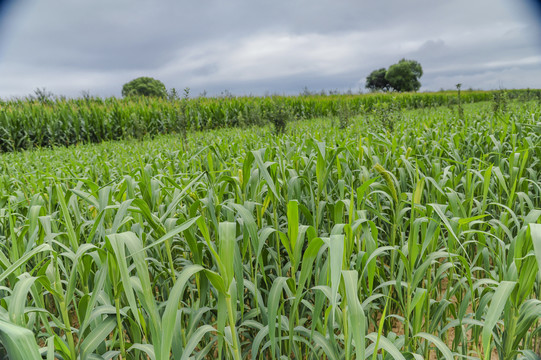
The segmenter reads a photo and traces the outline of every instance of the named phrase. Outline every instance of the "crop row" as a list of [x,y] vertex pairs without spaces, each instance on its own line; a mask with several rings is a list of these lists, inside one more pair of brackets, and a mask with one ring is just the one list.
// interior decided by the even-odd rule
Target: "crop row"
[[[144,98],[132,99],[101,98],[16,100],[0,102],[0,152],[6,152],[40,147],[63,146],[86,143],[96,143],[109,140],[150,137],[170,133],[184,133],[188,130],[202,130],[227,127],[240,127],[267,124],[273,117],[277,108],[286,108],[293,119],[308,119],[325,116],[336,116],[344,107],[352,114],[366,114],[386,104],[392,103],[396,107],[402,109],[412,109],[457,104],[457,94],[449,91],[440,93],[383,94],[324,96],[273,97],[261,98],[244,97],[236,98],[209,98],[165,100]],[[470,103],[491,100],[499,92],[467,91],[461,94],[462,103]],[[526,99],[540,99],[541,90],[512,90],[507,92],[509,98]]]

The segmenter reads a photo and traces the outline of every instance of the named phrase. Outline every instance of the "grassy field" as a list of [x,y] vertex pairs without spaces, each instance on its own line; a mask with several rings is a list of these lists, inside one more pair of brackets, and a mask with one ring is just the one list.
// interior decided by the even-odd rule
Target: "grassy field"
[[[312,119],[318,117],[335,116],[346,111],[352,114],[362,114],[390,106],[402,109],[414,109],[456,105],[458,101],[457,93],[453,91],[432,93],[379,93],[323,96],[319,95],[297,96],[196,98],[189,97],[164,99],[150,98],[99,98],[89,97],[77,99],[68,99],[43,95],[28,99],[0,100],[0,153],[41,147],[64,146],[115,140],[151,138],[158,135],[177,133],[183,134],[187,131],[235,127],[261,126],[273,120],[280,111],[286,110],[288,116],[297,119]],[[522,100],[541,100],[541,90],[525,89],[501,91],[461,91],[461,103],[474,103],[500,97]]]
[[408,110],[375,108],[355,117],[346,129],[339,128],[339,119],[326,117],[290,123],[284,135],[275,135],[269,126],[196,131],[182,135],[160,135],[153,139],[112,141],[96,144],[0,154],[0,353],[8,353],[10,359],[245,359],[537,359],[540,350],[541,172],[541,103],[512,101],[504,107],[491,102],[464,105],[463,114],[455,108],[435,107]]

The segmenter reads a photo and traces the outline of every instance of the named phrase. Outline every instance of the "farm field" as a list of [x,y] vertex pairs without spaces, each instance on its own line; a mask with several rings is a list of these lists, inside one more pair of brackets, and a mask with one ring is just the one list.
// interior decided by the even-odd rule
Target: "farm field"
[[[344,111],[359,114],[383,109],[391,105],[396,108],[411,109],[456,105],[458,101],[456,91],[445,91],[433,93],[407,93],[389,94],[375,93],[356,95],[333,95],[329,96],[313,95],[297,96],[247,97],[189,98],[189,89],[185,89],[184,97],[175,96],[167,99],[142,97],[137,98],[102,98],[88,97],[72,99],[42,95],[24,99],[0,100],[0,152],[16,151],[38,147],[65,146],[131,138],[140,139],[171,133],[183,133],[190,130],[206,130],[227,127],[265,126],[273,115],[284,110],[295,119],[311,119],[320,117],[335,116]],[[522,101],[541,99],[541,89],[519,89],[504,91],[461,91],[461,102],[465,104],[486,101],[504,95],[506,99],[514,99]]]
[[[463,105],[463,115],[454,107],[431,107],[405,110],[384,105],[354,116],[347,128],[340,128],[338,118],[323,116],[289,123],[285,134],[275,135],[269,126],[196,130],[192,128],[183,135],[156,135],[154,139],[112,141],[81,145],[79,139],[66,141],[78,145],[0,154],[0,354],[7,353],[10,359],[289,359],[537,359],[540,352],[541,282],[541,102],[537,101],[511,101],[503,107],[489,101]],[[25,111],[24,105],[6,104],[12,112]]]

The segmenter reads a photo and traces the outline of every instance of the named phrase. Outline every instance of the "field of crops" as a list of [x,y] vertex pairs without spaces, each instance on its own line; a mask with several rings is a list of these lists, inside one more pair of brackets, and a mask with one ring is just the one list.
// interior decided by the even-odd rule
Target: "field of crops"
[[[167,99],[145,98],[99,98],[89,97],[77,99],[68,99],[43,96],[26,99],[0,101],[0,152],[16,151],[38,147],[63,146],[114,140],[151,138],[159,134],[181,133],[191,130],[204,130],[231,127],[261,126],[271,121],[277,109],[287,109],[290,117],[297,119],[311,119],[317,117],[334,116],[344,109],[353,114],[363,114],[389,104],[401,109],[429,108],[439,106],[454,106],[458,101],[456,92],[448,91],[435,93],[407,93],[321,96],[315,95],[291,97],[276,96],[268,97],[175,98]],[[501,91],[463,91],[461,97],[463,104],[490,100],[504,93],[509,99],[532,100],[541,100],[541,90],[531,89]]]
[[541,102],[510,102],[505,109],[488,102],[464,105],[463,114],[447,107],[367,112],[354,118],[350,127],[340,129],[335,118],[323,118],[290,123],[285,135],[275,135],[269,127],[229,128],[135,140],[0,154],[0,354],[8,353],[10,359],[279,359],[537,359],[541,344],[541,277],[538,265],[541,261]]

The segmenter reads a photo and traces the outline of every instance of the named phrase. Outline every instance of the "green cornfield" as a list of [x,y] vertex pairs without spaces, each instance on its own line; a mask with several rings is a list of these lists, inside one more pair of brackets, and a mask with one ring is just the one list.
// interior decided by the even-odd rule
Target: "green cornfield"
[[[261,106],[276,99],[188,100],[189,104],[144,100],[69,100],[50,103],[16,101],[1,103],[0,126],[4,154],[0,154],[0,353],[11,359],[335,359],[449,359],[538,359],[541,348],[541,102],[520,100],[513,96],[504,109],[463,97],[463,113],[448,105],[448,99],[422,106],[402,104],[385,112],[365,105],[344,129],[337,126],[332,98],[282,98],[300,119],[288,124],[285,134],[275,135],[270,125],[239,127],[226,119],[240,107]],[[127,136],[123,124],[134,123],[152,136]],[[190,123],[183,137],[174,120],[181,117]],[[371,96],[344,98],[360,102]],[[37,146],[52,147],[12,152]]]
[[[161,134],[184,133],[188,130],[204,130],[228,127],[241,127],[260,126],[266,124],[276,108],[287,107],[295,119],[310,119],[318,117],[335,116],[345,104],[353,114],[366,114],[383,105],[389,104],[402,109],[430,108],[440,106],[455,106],[458,100],[456,92],[449,91],[436,93],[375,94],[319,96],[315,95],[291,97],[278,96],[262,98],[254,97],[235,97],[182,99],[128,98],[124,99],[87,97],[79,99],[51,98],[0,100],[0,153],[41,147],[64,146],[115,140],[151,138]],[[491,100],[502,91],[463,91],[461,97],[463,103],[472,103]],[[541,99],[541,90],[505,90],[506,97],[523,101]]]

